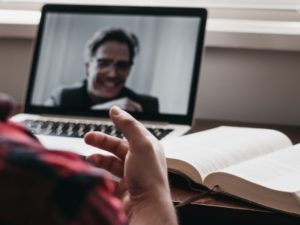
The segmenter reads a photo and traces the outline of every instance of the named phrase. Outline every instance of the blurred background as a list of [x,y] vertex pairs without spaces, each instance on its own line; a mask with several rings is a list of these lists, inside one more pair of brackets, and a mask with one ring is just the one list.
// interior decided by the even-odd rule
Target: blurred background
[[300,0],[262,0],[258,1],[230,0],[210,0],[206,1],[196,0],[136,0],[118,1],[114,0],[100,1],[83,0],[63,1],[32,0],[6,1],[0,0],[0,91],[11,94],[22,107],[24,102],[37,26],[39,19],[39,11],[44,2],[78,4],[103,4],[152,5],[206,7],[209,12],[204,54],[195,114],[195,118],[279,124],[294,125],[300,125],[300,106],[299,102],[300,96]]

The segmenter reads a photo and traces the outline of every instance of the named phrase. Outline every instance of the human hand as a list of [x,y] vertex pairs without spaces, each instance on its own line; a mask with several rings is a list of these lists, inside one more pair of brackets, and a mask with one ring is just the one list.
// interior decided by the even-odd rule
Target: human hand
[[116,193],[123,201],[125,210],[129,217],[130,224],[177,224],[175,212],[171,199],[168,181],[166,163],[162,147],[160,143],[145,127],[126,112],[117,107],[112,107],[110,111],[110,116],[117,129],[123,133],[127,140],[124,140],[98,132],[89,132],[85,137],[86,143],[99,148],[109,151],[113,155],[102,155],[98,154],[88,157],[89,161],[96,166],[104,169],[121,178],[121,181],[116,184]]

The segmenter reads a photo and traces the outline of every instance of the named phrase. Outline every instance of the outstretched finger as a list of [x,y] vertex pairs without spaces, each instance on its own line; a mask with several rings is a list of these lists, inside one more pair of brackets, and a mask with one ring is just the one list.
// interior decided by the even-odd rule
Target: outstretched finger
[[153,135],[139,122],[135,119],[128,113],[116,106],[113,106],[110,110],[110,116],[111,118],[118,130],[122,132],[130,144],[131,143],[138,143],[135,141],[140,140],[145,140],[145,137]]
[[99,132],[95,132],[93,131],[88,133],[87,133],[84,138],[84,139],[86,143],[93,146],[110,152],[116,156],[123,161],[124,161],[126,155],[128,150],[128,143],[125,141],[119,138]]
[[87,156],[87,160],[95,166],[99,168],[101,168],[108,171],[112,174],[118,177],[122,178],[123,176],[124,166],[122,161],[116,157],[112,155],[106,155],[94,154],[88,157]]

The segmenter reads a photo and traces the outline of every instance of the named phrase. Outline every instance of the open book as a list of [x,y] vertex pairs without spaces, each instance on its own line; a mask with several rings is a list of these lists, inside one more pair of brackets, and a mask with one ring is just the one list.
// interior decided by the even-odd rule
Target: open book
[[191,134],[174,139],[162,141],[167,159],[168,169],[181,174],[189,178],[194,182],[205,186],[210,189],[215,188],[219,191],[256,203],[260,205],[294,214],[300,215],[300,144],[294,146],[287,136],[278,131],[269,129],[221,126],[216,128]]

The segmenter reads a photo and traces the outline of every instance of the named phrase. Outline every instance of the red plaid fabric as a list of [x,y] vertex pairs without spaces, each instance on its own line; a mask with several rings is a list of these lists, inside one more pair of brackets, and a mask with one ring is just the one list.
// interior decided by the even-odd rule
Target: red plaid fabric
[[122,210],[121,202],[113,196],[113,184],[102,175],[101,172],[95,170],[79,156],[75,154],[67,152],[51,151],[46,150],[31,134],[22,127],[9,121],[0,121],[0,224],[45,225],[102,225],[117,225],[126,223],[126,217]]

